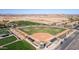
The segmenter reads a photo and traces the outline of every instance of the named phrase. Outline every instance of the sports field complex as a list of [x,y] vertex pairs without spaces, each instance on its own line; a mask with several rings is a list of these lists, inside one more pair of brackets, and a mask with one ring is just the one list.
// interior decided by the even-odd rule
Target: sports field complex
[[12,33],[21,39],[22,39],[28,42],[37,49],[42,49],[51,45],[52,45],[52,43],[58,40],[58,38],[64,34],[66,34],[69,30],[70,29],[59,28],[45,25],[27,25],[29,26],[18,27],[11,29],[10,29]]
[[[0,49],[3,50],[33,50],[46,49],[50,49],[50,48],[54,49],[61,43],[62,39],[63,38],[69,33],[70,29],[64,28],[56,27],[46,24],[40,23],[29,21],[12,21],[14,22],[10,22],[11,27],[9,28],[4,28],[2,29],[1,27],[0,32],[0,43],[1,41],[0,45]],[[5,37],[1,37],[5,34],[9,35]],[[12,26],[15,24],[16,24],[16,26]]]

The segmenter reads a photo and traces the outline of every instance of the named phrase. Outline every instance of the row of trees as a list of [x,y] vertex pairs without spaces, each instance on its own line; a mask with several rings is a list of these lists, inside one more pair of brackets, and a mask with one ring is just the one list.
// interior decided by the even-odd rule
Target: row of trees
[[[63,20],[63,23],[59,25],[61,26],[66,27],[72,27],[74,24],[74,26],[79,24],[79,16],[68,16],[70,15],[67,16],[68,20]],[[52,25],[56,25],[56,23],[52,23],[54,24],[50,24]]]
[[79,23],[79,17],[77,16],[70,16],[69,19],[70,22],[74,22],[78,21]]
[[0,21],[0,28],[5,28],[12,27],[16,27],[16,24],[14,23],[10,23],[9,20],[4,20]]
[[3,20],[1,21],[0,22],[0,26],[1,28],[6,27],[7,27],[7,25],[9,21],[7,20]]
[[75,26],[79,25],[79,16],[72,16],[68,18],[70,19],[69,20],[72,26],[73,27],[77,27]]
[[[79,16],[68,16],[67,19],[68,17],[68,22],[63,21],[65,22],[64,25],[66,27],[71,26],[69,27],[75,26],[79,24]],[[67,25],[70,24],[72,25]]]

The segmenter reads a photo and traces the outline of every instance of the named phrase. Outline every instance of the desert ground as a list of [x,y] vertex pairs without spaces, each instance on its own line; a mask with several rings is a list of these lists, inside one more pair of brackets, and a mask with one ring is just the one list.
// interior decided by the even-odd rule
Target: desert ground
[[26,21],[30,21],[42,23],[49,24],[56,22],[63,22],[65,19],[65,21],[69,19],[65,16],[67,15],[59,14],[28,14],[26,15],[0,15],[0,19],[3,20],[16,21],[22,20]]

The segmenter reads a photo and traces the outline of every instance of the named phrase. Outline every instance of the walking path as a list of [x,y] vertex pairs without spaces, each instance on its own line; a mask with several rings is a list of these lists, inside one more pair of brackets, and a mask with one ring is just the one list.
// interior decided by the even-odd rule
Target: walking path
[[6,38],[14,35],[10,35],[5,37],[0,37],[0,39]]

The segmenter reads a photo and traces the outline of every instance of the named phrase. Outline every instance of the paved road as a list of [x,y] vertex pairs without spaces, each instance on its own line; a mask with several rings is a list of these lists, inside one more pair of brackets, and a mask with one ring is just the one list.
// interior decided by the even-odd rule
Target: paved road
[[65,48],[65,50],[79,50],[79,35],[77,35],[75,39],[70,43],[68,47]]
[[[59,50],[64,50],[69,48],[67,48],[74,40],[78,40],[79,38],[79,32],[77,31],[72,34],[72,35],[65,39],[65,41],[56,49]],[[75,41],[75,43],[76,43],[76,42]],[[73,47],[73,46],[72,45],[72,47]],[[79,47],[79,46],[78,45],[78,47]],[[72,49],[71,48],[71,50],[72,50]]]
[[68,47],[65,48],[65,50],[79,50],[79,30],[79,26],[75,29],[78,29],[77,31],[77,35],[75,39],[70,43]]

